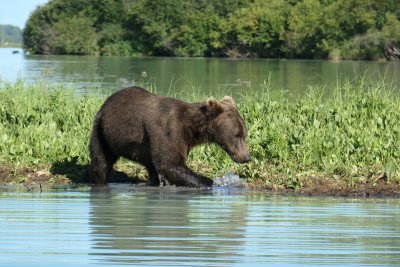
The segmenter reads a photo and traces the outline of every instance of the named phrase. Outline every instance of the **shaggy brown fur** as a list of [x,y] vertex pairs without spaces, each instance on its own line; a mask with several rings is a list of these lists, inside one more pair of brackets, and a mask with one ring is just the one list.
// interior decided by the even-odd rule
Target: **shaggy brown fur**
[[212,142],[220,145],[231,157],[235,162],[242,163],[249,161],[250,157],[245,141],[247,134],[247,130],[243,120],[239,114],[232,99],[228,96],[219,101],[210,98],[206,103],[187,103],[173,98],[157,96],[139,87],[132,87],[118,91],[109,97],[96,115],[90,140],[90,148],[91,166],[90,171],[92,182],[96,184],[105,184],[114,164],[120,156],[137,162],[145,166],[149,174],[149,184],[158,185],[165,180],[174,185],[196,187],[211,186],[213,181],[190,170],[185,164],[190,149],[199,144]]

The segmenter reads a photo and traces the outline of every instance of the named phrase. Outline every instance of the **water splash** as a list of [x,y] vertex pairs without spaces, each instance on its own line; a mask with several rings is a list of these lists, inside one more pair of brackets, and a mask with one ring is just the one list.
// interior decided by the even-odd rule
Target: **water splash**
[[213,187],[244,187],[244,181],[237,175],[232,173],[228,173],[224,175],[225,176],[215,178],[214,180]]

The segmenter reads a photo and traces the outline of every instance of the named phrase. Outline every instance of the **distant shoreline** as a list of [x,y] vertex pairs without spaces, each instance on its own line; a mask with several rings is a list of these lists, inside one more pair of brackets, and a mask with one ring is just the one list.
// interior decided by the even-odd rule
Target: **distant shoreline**
[[16,48],[20,49],[18,48],[23,48],[23,44],[12,44],[8,45],[0,45],[0,48]]

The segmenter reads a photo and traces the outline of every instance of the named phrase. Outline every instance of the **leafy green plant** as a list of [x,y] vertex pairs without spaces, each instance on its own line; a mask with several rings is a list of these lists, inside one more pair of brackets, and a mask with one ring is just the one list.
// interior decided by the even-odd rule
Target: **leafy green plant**
[[[303,186],[303,177],[311,174],[320,177],[341,177],[351,184],[384,173],[390,182],[400,182],[399,174],[400,167],[400,110],[398,93],[383,83],[366,83],[362,79],[355,83],[348,82],[334,87],[330,90],[322,88],[311,88],[303,97],[295,98],[282,91],[272,89],[267,82],[259,87],[256,93],[242,96],[237,102],[237,106],[244,118],[249,129],[248,146],[253,159],[250,163],[242,165],[234,163],[224,151],[215,145],[198,146],[189,154],[189,165],[197,171],[212,177],[220,176],[228,172],[234,172],[239,174],[250,182],[261,181],[270,187],[279,186],[296,189]],[[0,81],[0,163],[18,168],[55,165],[62,166],[72,161],[81,166],[87,166],[89,162],[88,144],[93,118],[107,96],[101,95],[92,95],[88,96],[76,95],[73,89],[51,86],[44,84],[27,84],[20,80],[12,84]],[[192,101],[204,101],[207,97],[193,86],[193,94],[189,94],[187,90],[177,97]],[[118,166],[124,170],[130,169],[142,178],[145,174],[142,169],[127,161],[119,161]],[[81,172],[83,167],[76,168]]]

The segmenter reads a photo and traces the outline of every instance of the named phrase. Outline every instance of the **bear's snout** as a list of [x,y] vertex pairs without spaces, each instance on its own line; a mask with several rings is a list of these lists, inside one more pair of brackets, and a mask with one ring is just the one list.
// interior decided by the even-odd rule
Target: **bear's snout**
[[246,163],[250,161],[251,159],[251,157],[247,149],[247,148],[243,150],[245,151],[239,151],[235,153],[236,152],[230,153],[229,153],[232,159],[237,163]]
[[245,141],[244,139],[242,140],[241,140],[237,143],[233,145],[229,146],[221,145],[222,148],[230,155],[231,159],[237,163],[246,163],[250,161],[251,159],[251,157]]
[[245,156],[241,163],[246,163],[250,161],[251,160],[251,156],[249,154]]
[[240,157],[235,158],[237,157],[234,158],[234,160],[238,163],[246,163],[250,161],[251,160],[251,156],[248,154],[245,155]]

